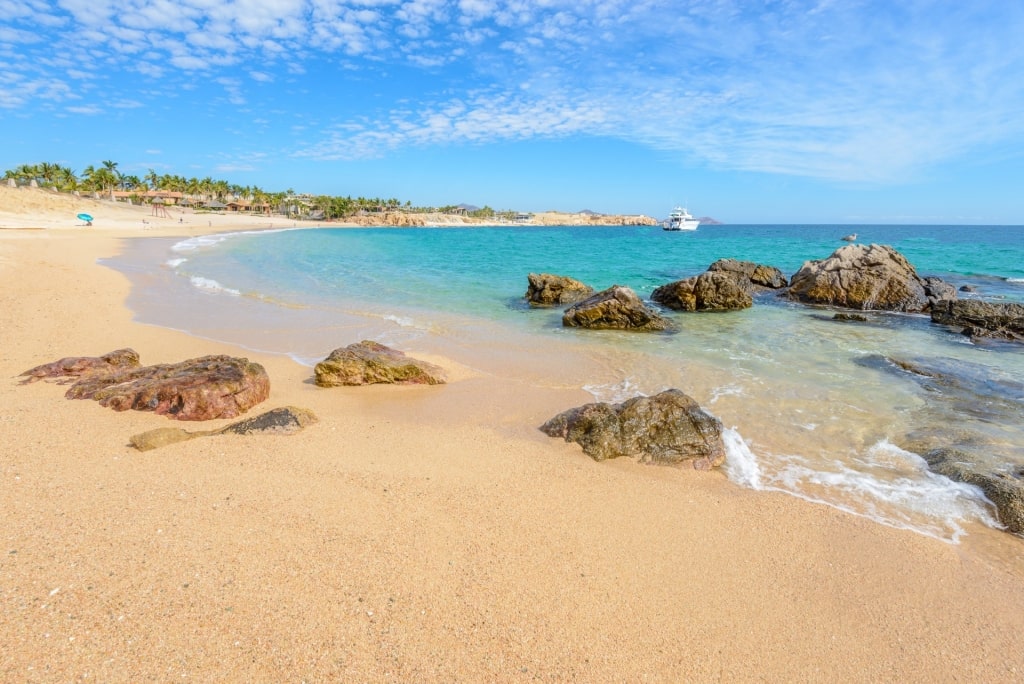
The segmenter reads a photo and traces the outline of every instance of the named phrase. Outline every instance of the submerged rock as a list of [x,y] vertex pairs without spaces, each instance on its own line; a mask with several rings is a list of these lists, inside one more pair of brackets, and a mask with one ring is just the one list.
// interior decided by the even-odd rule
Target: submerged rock
[[324,360],[315,366],[315,384],[322,387],[353,386],[372,384],[424,384],[428,385],[443,384],[445,380],[443,369],[427,362],[408,357],[404,353],[373,341],[365,340],[342,348],[336,349]]
[[141,451],[146,451],[199,437],[226,434],[252,435],[257,434],[290,435],[300,431],[309,425],[317,422],[317,417],[309,410],[290,406],[282,408],[273,409],[257,416],[234,423],[217,430],[201,431],[188,431],[178,428],[160,428],[135,435],[130,438],[130,445]]
[[978,486],[995,506],[1000,521],[1011,533],[1024,534],[1024,469],[1008,472],[1000,472],[983,469],[971,462],[972,455],[954,448],[938,448],[923,455],[930,469],[955,481]]
[[998,303],[970,299],[970,300],[944,301],[933,307],[931,313],[932,322],[939,324],[960,327],[964,335],[981,338],[989,338],[1024,343],[1024,304],[1002,302]]
[[671,323],[644,304],[632,289],[614,284],[612,287],[597,293],[570,307],[563,314],[562,322],[564,327],[577,327],[593,329],[611,329],[641,331],[663,331],[671,329]]
[[547,307],[575,302],[586,298],[594,292],[593,288],[577,280],[560,275],[529,273],[528,278],[528,288],[524,296],[531,306],[542,307]]
[[677,465],[690,461],[695,469],[706,470],[721,465],[725,459],[725,447],[721,436],[722,426],[720,421],[706,412],[690,397],[678,390],[670,389],[651,397],[638,396],[619,404],[591,403],[561,413],[541,426],[540,430],[552,437],[563,437],[566,441],[579,443],[585,453],[597,461],[624,456],[635,458],[644,463]]
[[930,470],[954,480],[978,486],[995,505],[1001,522],[1011,531],[1020,534],[1024,533],[1024,447],[1014,437],[1024,404],[1024,382],[988,366],[950,358],[898,358],[870,355],[857,360],[860,365],[886,371],[915,382],[923,388],[920,426],[898,441],[900,447],[923,456]]
[[244,358],[217,355],[192,359],[174,364],[165,364],[83,375],[64,395],[70,399],[94,399],[104,406],[119,411],[131,409],[152,412],[178,420],[205,420],[236,417],[267,398],[270,390],[269,376],[261,365]]
[[140,361],[138,353],[128,348],[113,351],[98,357],[68,357],[49,363],[37,366],[20,374],[27,378],[20,384],[26,384],[47,378],[61,378],[57,384],[64,384],[69,383],[84,375],[94,373],[105,373],[120,370],[139,367]]
[[806,262],[792,278],[787,297],[804,303],[830,305],[862,310],[872,309],[905,312],[925,312],[942,297],[956,297],[955,289],[941,287],[942,281],[938,279],[922,279],[905,257],[890,246],[853,244],[838,248],[828,259]]

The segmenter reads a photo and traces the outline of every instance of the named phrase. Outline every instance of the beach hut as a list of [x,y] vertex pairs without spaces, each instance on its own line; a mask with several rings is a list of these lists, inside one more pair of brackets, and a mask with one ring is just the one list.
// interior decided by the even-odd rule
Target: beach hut
[[205,203],[205,208],[213,210],[222,210],[227,208],[227,205],[217,200],[212,200]]

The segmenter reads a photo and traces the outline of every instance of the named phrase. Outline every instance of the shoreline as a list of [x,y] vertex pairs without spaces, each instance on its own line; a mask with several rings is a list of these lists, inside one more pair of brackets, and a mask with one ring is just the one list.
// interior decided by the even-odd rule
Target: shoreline
[[[119,253],[123,238],[176,237],[243,228],[236,224],[181,229],[176,223],[143,228],[136,213],[108,227],[0,231],[0,281],[3,383],[1,504],[5,546],[0,551],[0,671],[4,679],[134,681],[142,679],[376,681],[690,680],[999,681],[1024,671],[1019,635],[1024,627],[1024,560],[1020,539],[976,524],[958,547],[784,495],[740,489],[720,475],[618,461],[595,463],[573,446],[503,420],[503,405],[537,400],[536,415],[578,404],[573,392],[523,396],[521,386],[462,367],[457,359],[431,359],[452,371],[448,386],[316,389],[309,368],[290,360],[135,322],[126,305],[128,278],[96,261]],[[44,382],[20,386],[16,374],[64,356],[98,355],[129,345],[147,365],[218,353],[245,356],[264,365],[272,379],[271,397],[248,415],[289,404],[311,409],[321,421],[292,437],[210,437],[140,454],[126,445],[129,435],[156,427],[215,428],[229,421],[183,426],[145,412],[117,413],[91,402],[63,400],[64,387]],[[22,218],[45,225],[65,220],[53,213]]]

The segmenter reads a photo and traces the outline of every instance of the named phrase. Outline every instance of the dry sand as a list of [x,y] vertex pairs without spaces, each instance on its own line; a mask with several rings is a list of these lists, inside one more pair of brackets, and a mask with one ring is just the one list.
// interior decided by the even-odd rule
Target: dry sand
[[[977,525],[957,547],[783,495],[742,490],[721,475],[619,462],[594,463],[574,446],[544,437],[532,426],[587,397],[568,392],[551,397],[522,396],[522,387],[461,371],[458,359],[432,359],[454,370],[454,382],[438,387],[315,388],[310,369],[283,357],[265,356],[135,322],[124,305],[129,282],[96,260],[117,253],[122,238],[232,228],[229,216],[208,225],[177,225],[177,216],[143,226],[148,210],[45,196],[42,191],[0,189],[0,227],[41,226],[43,230],[0,230],[0,542],[0,680],[7,682],[141,681],[347,682],[1018,681],[1024,678],[1024,541]],[[144,412],[117,413],[88,401],[65,401],[62,386],[44,382],[21,386],[15,376],[34,365],[73,355],[98,355],[127,345],[149,365],[219,352],[247,356],[265,365],[273,381],[271,399],[258,410],[291,404],[314,410],[321,422],[292,437],[210,437],[140,454],[126,445],[130,434],[178,424]],[[74,212],[86,210],[96,217],[93,228],[75,227]]]

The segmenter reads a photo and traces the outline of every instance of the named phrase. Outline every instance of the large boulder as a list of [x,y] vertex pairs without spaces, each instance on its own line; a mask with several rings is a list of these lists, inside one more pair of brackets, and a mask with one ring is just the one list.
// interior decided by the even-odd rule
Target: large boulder
[[192,359],[174,364],[165,364],[84,375],[69,388],[65,396],[72,399],[92,399],[107,407],[120,411],[131,409],[149,411],[178,420],[206,420],[236,417],[269,397],[270,381],[264,367],[247,359],[217,355]]
[[128,348],[113,351],[98,357],[66,357],[56,361],[38,366],[21,373],[21,376],[27,378],[20,384],[25,384],[48,378],[58,378],[58,384],[66,384],[74,381],[84,375],[96,373],[105,373],[140,367],[140,361],[138,353]]
[[[852,244],[837,249],[828,259],[806,262],[792,278],[787,297],[805,303],[829,305],[861,310],[882,310],[904,312],[926,312],[930,307],[929,294],[935,297],[939,295],[936,279],[930,280],[926,292],[926,283],[904,256],[889,246],[873,244],[867,245]],[[949,288],[945,295],[955,297],[955,289]]]
[[696,401],[679,390],[670,389],[651,397],[638,396],[619,404],[591,403],[563,412],[545,423],[540,430],[552,437],[563,437],[566,441],[579,443],[585,453],[597,461],[624,456],[633,457],[644,463],[676,465],[690,461],[695,469],[706,470],[721,465],[725,459],[725,447],[721,436],[722,426],[720,421],[703,410]]
[[577,280],[560,275],[529,273],[528,278],[528,288],[524,296],[530,306],[547,307],[575,302],[584,299],[594,292],[593,288]]
[[645,305],[631,288],[615,285],[613,286],[569,307],[564,313],[562,318],[563,326],[596,329],[612,329],[642,331],[662,331],[672,329],[669,321]]
[[973,337],[998,339],[1024,343],[1024,304],[1002,302],[998,303],[975,300],[946,301],[938,303],[931,309],[931,317],[933,322],[962,328],[963,334]]
[[658,287],[652,292],[652,300],[669,308],[684,311],[723,311],[744,309],[752,306],[755,292],[768,289],[778,289],[787,286],[786,278],[778,268],[732,259],[722,259],[713,263],[705,273]]
[[402,352],[373,341],[366,340],[332,351],[328,357],[315,366],[315,384],[321,387],[354,386],[373,384],[421,384],[432,385],[445,383],[444,370],[435,365],[409,357]]

